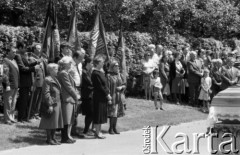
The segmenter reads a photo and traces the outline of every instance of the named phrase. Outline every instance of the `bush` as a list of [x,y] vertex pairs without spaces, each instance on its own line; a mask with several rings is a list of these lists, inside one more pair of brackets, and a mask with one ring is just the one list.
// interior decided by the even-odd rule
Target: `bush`
[[41,42],[42,34],[42,29],[38,27],[13,27],[5,25],[0,25],[0,53],[2,54],[4,53],[4,49],[8,47],[6,46],[9,46],[9,44],[15,44],[17,40],[20,40],[24,42],[28,45],[32,45],[33,42]]
[[222,51],[220,50],[224,49],[224,47],[221,41],[217,40],[216,40],[213,38],[194,38],[196,39],[192,39],[191,45],[192,43],[192,48],[195,49],[201,48],[207,50],[218,51]]

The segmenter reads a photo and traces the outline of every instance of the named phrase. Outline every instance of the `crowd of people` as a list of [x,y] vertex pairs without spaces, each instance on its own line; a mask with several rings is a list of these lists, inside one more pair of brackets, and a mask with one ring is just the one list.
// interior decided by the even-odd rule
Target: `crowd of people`
[[[145,99],[151,99],[153,95],[156,109],[159,109],[163,110],[162,103],[167,100],[174,102],[177,104],[187,104],[194,106],[202,107],[202,112],[208,112],[211,101],[217,93],[229,87],[238,83],[240,75],[239,72],[240,53],[236,50],[230,52],[224,51],[214,51],[201,49],[195,50],[191,50],[189,45],[183,47],[179,50],[174,52],[164,48],[160,45],[155,46],[154,44],[149,45],[142,61],[143,74],[142,75],[142,83],[145,93]],[[160,109],[157,102],[158,98],[160,101]],[[156,80],[159,74],[160,80]]]
[[[120,134],[117,128],[117,119],[124,116],[126,108],[125,93],[127,81],[121,69],[118,61],[111,57],[108,61],[104,55],[97,55],[93,60],[88,56],[83,48],[73,52],[70,45],[66,42],[61,43],[60,48],[60,55],[54,62],[50,62],[41,55],[41,44],[33,44],[31,50],[27,52],[25,43],[18,41],[16,46],[12,45],[7,48],[3,59],[3,69],[4,73],[2,78],[4,107],[4,119],[6,124],[11,125],[17,122],[24,123],[33,118],[37,119],[41,119],[39,128],[46,130],[47,143],[51,145],[58,145],[62,143],[74,143],[76,140],[71,136],[76,135],[81,137],[90,136],[100,139],[106,138],[101,133],[101,125],[109,121],[109,134]],[[191,51],[189,46],[185,46],[181,50],[173,52],[164,48],[160,45],[156,45],[150,44],[144,54],[144,58],[141,62],[142,68],[142,83],[145,93],[145,98],[150,99],[154,96],[154,105],[157,110],[164,110],[163,103],[167,100],[180,104],[186,103],[192,106],[201,106],[204,113],[208,112],[209,106],[212,99],[218,92],[238,83],[239,75],[238,65],[240,61],[240,52],[234,52],[226,53],[226,51],[216,52],[200,49],[196,51]],[[77,120],[79,114],[85,115],[85,127],[81,134],[77,129]],[[61,131],[61,142],[57,141],[55,137],[55,131]]]
[[[61,43],[60,48],[60,56],[56,58],[55,62],[50,62],[41,55],[41,44],[36,43],[32,46],[32,50],[28,51],[24,42],[18,41],[16,46],[12,45],[7,48],[3,60],[3,79],[2,77],[4,108],[4,120],[6,124],[11,125],[18,122],[25,123],[32,119],[40,119],[39,128],[46,130],[47,144],[54,145],[58,145],[62,143],[75,143],[76,140],[72,137],[73,135],[83,138],[87,136],[92,136],[98,139],[105,139],[101,132],[101,125],[106,123],[109,118],[109,134],[120,134],[117,128],[117,119],[125,115],[124,109],[125,99],[124,93],[126,88],[126,83],[120,70],[118,61],[114,60],[109,61],[107,69],[105,67],[107,59],[104,55],[98,55],[93,59],[88,56],[83,48],[76,51],[72,51],[71,45],[66,42]],[[79,114],[85,115],[85,127],[81,134],[77,128],[77,118]],[[61,141],[56,141],[55,134],[56,131],[61,131]],[[90,128],[92,123],[92,128]]]

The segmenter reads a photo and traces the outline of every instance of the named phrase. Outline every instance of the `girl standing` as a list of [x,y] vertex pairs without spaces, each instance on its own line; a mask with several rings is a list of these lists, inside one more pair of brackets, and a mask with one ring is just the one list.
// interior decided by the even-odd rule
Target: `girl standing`
[[158,110],[158,106],[157,102],[158,96],[160,99],[160,110],[163,110],[162,106],[163,102],[163,98],[161,90],[162,88],[161,79],[160,81],[159,72],[157,68],[156,70],[154,70],[153,74],[153,78],[151,80],[151,86],[153,87],[154,101],[155,106],[156,110]]
[[203,112],[208,112],[209,107],[209,103],[210,99],[211,89],[210,89],[212,85],[212,80],[209,76],[209,70],[207,69],[204,70],[204,75],[202,79],[201,80],[201,89],[199,97],[200,98],[198,99],[203,101]]

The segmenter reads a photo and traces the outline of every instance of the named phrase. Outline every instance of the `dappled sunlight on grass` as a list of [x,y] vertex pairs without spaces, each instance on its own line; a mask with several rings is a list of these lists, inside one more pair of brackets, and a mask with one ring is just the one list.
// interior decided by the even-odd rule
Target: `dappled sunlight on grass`
[[[155,109],[153,101],[149,101],[140,99],[127,98],[127,106],[126,115],[123,117],[118,119],[118,128],[120,132],[125,131],[132,130],[141,129],[145,126],[149,125],[153,126],[171,125],[181,124],[180,123],[206,119],[208,115],[201,112],[196,108],[191,107],[182,105],[181,106],[173,104],[168,103],[164,103],[163,106],[164,111],[158,110]],[[1,139],[0,144],[0,150],[4,150],[14,148],[25,147],[31,145],[46,145],[45,143],[46,139],[45,132],[46,131],[38,129],[39,124],[39,120],[32,120],[32,122],[23,124],[17,123],[13,125],[5,125],[2,120],[3,116],[1,113],[0,118],[1,123],[0,128]],[[78,128],[80,132],[83,130],[84,124],[84,117],[80,114],[78,118]],[[109,127],[108,122],[102,126],[102,132],[107,133]],[[60,139],[60,133],[57,133],[57,139],[61,140]]]

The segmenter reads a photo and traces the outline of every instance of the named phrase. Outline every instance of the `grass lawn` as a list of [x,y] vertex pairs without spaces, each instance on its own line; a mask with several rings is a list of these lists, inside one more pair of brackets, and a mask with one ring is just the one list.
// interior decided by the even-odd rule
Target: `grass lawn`
[[[202,120],[207,118],[207,115],[201,112],[196,108],[191,107],[187,106],[180,106],[173,104],[166,103],[163,107],[165,111],[155,110],[153,101],[147,101],[140,99],[127,98],[127,107],[126,116],[119,119],[118,124],[118,129],[121,131],[126,131],[131,130],[140,129],[148,125],[154,126],[159,125],[157,126],[166,125],[174,125],[185,122],[189,122],[197,120]],[[45,145],[45,140],[46,140],[44,131],[38,129],[39,121],[33,119],[31,123],[21,124],[16,123],[16,124],[11,126],[3,124],[3,114],[0,115],[1,120],[0,131],[0,135],[1,139],[0,144],[0,150],[5,150],[7,149],[23,147],[31,145]],[[83,117],[84,116],[80,115],[78,120],[79,130],[81,130],[84,125]],[[104,134],[108,129],[108,124],[104,124],[102,128]]]

